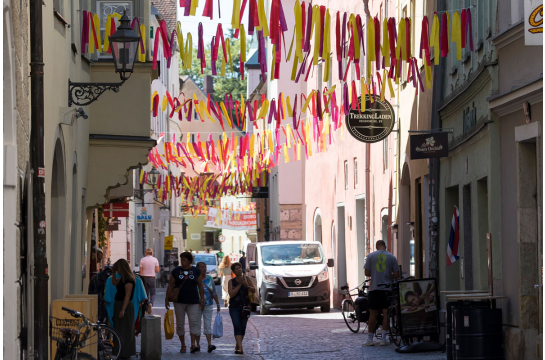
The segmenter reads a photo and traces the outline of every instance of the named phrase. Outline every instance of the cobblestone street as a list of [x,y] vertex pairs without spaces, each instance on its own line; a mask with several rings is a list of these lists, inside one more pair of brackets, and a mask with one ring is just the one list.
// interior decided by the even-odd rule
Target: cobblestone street
[[[376,346],[363,348],[362,345],[368,334],[354,334],[348,330],[340,311],[332,309],[330,313],[321,313],[319,309],[311,310],[272,310],[271,315],[263,316],[253,313],[248,323],[246,335],[244,341],[244,355],[234,355],[235,344],[230,317],[227,309],[222,308],[221,313],[224,325],[224,336],[219,339],[213,339],[213,343],[218,348],[211,354],[206,352],[206,338],[201,336],[201,348],[204,352],[189,354],[189,329],[186,320],[186,337],[187,353],[180,354],[180,343],[176,334],[172,340],[166,340],[163,331],[162,338],[162,359],[167,360],[185,358],[212,359],[238,359],[242,358],[279,360],[288,359],[379,359],[383,360],[399,359],[440,360],[447,359],[442,352],[413,354],[396,354],[394,345],[384,346]],[[164,304],[165,289],[157,289],[156,305]],[[155,306],[152,314],[164,316],[166,311],[164,306]],[[137,351],[140,352],[140,335],[137,339]],[[221,287],[217,285],[217,292],[221,293]]]

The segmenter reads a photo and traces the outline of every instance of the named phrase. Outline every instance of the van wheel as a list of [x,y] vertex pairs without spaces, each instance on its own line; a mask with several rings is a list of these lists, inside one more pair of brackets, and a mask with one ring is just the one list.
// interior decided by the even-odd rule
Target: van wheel
[[257,304],[253,303],[251,303],[250,306],[252,312],[256,312],[257,310]]
[[321,312],[330,312],[330,305],[328,304],[329,305],[321,306]]
[[260,310],[260,315],[269,315],[270,313],[270,309],[265,308],[265,306],[263,305],[265,302],[263,298],[261,298],[260,301],[260,306],[259,304]]

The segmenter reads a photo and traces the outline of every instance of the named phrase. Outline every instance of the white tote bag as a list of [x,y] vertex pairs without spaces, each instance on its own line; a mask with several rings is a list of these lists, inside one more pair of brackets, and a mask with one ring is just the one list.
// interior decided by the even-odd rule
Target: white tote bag
[[223,325],[222,318],[219,312],[218,312],[214,322],[213,328],[213,332],[212,336],[214,339],[219,338],[221,338],[223,335]]

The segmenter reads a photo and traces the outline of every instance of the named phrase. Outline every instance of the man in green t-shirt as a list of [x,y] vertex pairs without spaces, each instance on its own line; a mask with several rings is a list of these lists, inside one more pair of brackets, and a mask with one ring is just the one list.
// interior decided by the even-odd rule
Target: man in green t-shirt
[[216,254],[219,259],[219,262],[221,262],[223,257],[225,256],[225,255],[222,250],[221,247],[219,251],[217,254]]

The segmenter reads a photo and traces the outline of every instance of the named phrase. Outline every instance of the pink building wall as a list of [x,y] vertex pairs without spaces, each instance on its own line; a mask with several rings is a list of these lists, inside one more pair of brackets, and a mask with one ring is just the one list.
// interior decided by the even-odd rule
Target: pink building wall
[[[343,125],[342,140],[340,129],[334,133],[332,145],[327,145],[324,153],[315,153],[314,147],[312,156],[296,163],[284,164],[283,159],[276,170],[280,178],[288,178],[278,183],[278,191],[280,202],[295,198],[294,192],[298,189],[299,170],[302,172],[303,227],[306,240],[322,241],[326,258],[335,258],[335,266],[330,272],[333,305],[339,307],[343,296],[339,294],[338,289],[347,283],[353,288],[364,279],[363,265],[366,254],[374,250],[376,241],[382,239],[382,225],[381,212],[391,214],[395,213],[391,208],[395,185],[395,155],[396,133],[392,132],[388,138],[388,145],[385,151],[384,141],[369,145],[369,163],[366,164],[366,144],[355,140]],[[339,100],[341,83],[338,78],[337,57],[333,56],[330,84],[319,81],[317,65],[312,70],[307,82],[301,79],[298,85],[290,80],[291,70],[291,61],[281,72],[281,79],[270,82],[268,88],[269,100],[281,92],[292,97],[295,92],[308,94],[319,87],[336,85]],[[337,11],[360,14],[366,28],[366,19],[363,3],[356,1],[345,2],[317,1],[314,5],[326,5],[330,10],[331,20],[332,48],[335,43],[335,19]],[[289,29],[293,24],[293,11],[294,1],[283,1]],[[384,2],[370,2],[370,15],[382,18],[380,12],[384,12]],[[388,16],[395,16],[395,2],[389,2]],[[339,226],[345,224],[344,249],[339,237],[343,233]],[[345,160],[348,166],[347,178],[349,184],[345,189]],[[346,81],[357,80],[355,74],[350,71]],[[271,201],[271,219],[276,213]],[[369,179],[368,190],[366,186],[367,166]],[[363,60],[361,66],[363,77],[365,66]],[[393,222],[389,216],[387,222],[388,227]],[[391,230],[384,240],[391,239]],[[355,159],[357,163],[357,176],[355,173]],[[385,169],[385,157],[389,167]],[[390,104],[395,105],[394,99]]]

